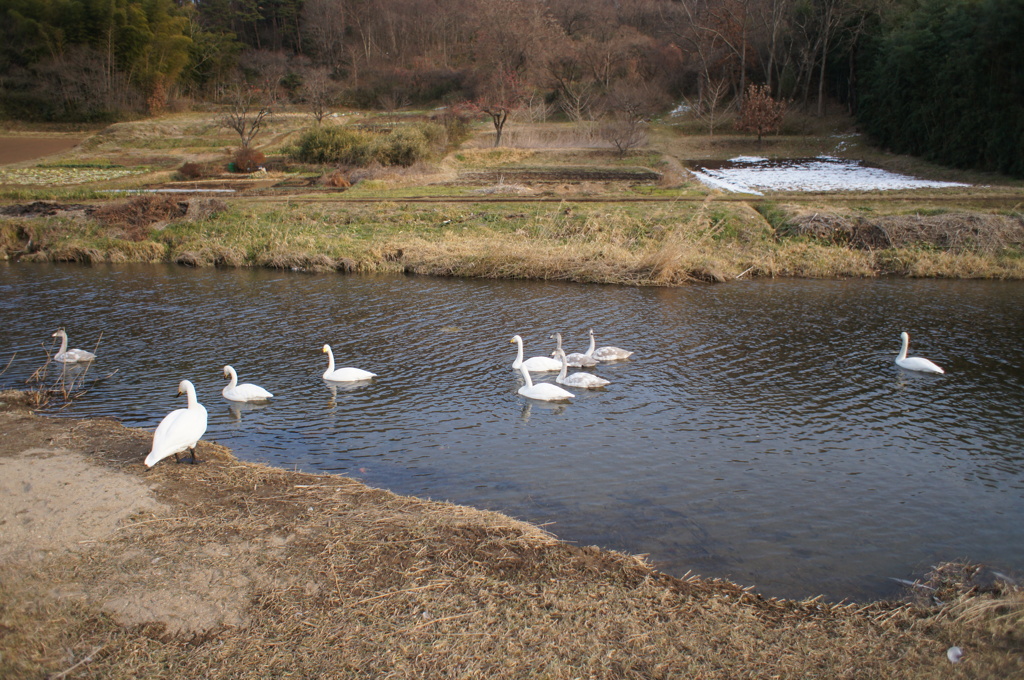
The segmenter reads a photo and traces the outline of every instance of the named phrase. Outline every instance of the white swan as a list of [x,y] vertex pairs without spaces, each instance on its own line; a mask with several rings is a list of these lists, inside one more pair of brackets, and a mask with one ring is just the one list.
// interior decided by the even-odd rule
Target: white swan
[[329,345],[325,344],[322,348],[322,352],[328,354],[328,367],[323,375],[323,379],[338,382],[350,382],[364,380],[368,380],[377,376],[374,373],[357,368],[347,367],[335,369],[335,362],[333,353]]
[[518,389],[518,394],[533,399],[544,401],[558,401],[572,399],[575,395],[568,391],[551,383],[540,383],[534,384],[530,376],[530,372],[523,363],[519,368],[526,384]]
[[582,372],[576,372],[570,375],[567,375],[568,364],[565,360],[566,356],[563,350],[560,348],[555,351],[557,355],[562,362],[562,366],[559,374],[556,378],[556,382],[560,384],[582,388],[599,388],[609,384],[611,382],[590,373]]
[[93,353],[77,348],[68,350],[68,339],[64,328],[60,328],[50,337],[59,337],[61,340],[60,350],[52,357],[56,361],[66,363],[88,362],[94,360],[96,355]]
[[[598,360],[583,353],[569,353],[565,355],[566,357],[566,364],[570,367],[592,367],[598,364]],[[558,350],[562,350],[562,338],[561,333],[557,332],[552,337],[556,339],[557,347],[551,356],[556,356]]]
[[155,431],[151,450],[145,460],[145,466],[151,467],[161,460],[173,454],[178,461],[177,454],[191,449],[191,460],[195,464],[195,447],[207,428],[207,411],[197,400],[193,384],[186,379],[179,383],[177,394],[187,393],[188,407],[172,411],[162,420]]
[[222,394],[227,400],[238,402],[263,401],[272,398],[273,394],[261,387],[256,385],[247,383],[239,385],[237,383],[237,375],[235,370],[231,365],[226,365],[223,369],[224,377],[230,379],[229,384],[222,389]]
[[631,356],[635,352],[626,350],[612,346],[605,346],[595,349],[595,340],[593,330],[589,330],[590,341],[589,348],[585,354],[598,360],[605,362],[625,359]]
[[902,345],[899,353],[894,362],[903,369],[929,373],[944,374],[944,370],[940,367],[929,360],[921,357],[907,357],[907,353],[909,345],[909,334],[903,331],[901,334]]
[[524,361],[523,342],[521,336],[515,334],[509,343],[517,343],[517,356],[512,365],[512,369],[518,369],[524,365],[528,371],[539,372],[559,371],[561,367],[561,362],[550,357],[538,356],[532,357]]

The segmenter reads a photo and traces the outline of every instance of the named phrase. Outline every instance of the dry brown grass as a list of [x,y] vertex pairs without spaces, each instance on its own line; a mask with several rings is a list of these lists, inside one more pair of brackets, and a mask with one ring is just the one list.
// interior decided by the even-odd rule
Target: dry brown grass
[[200,442],[200,466],[164,464],[146,472],[140,462],[152,435],[105,421],[56,421],[0,414],[10,436],[0,446],[0,457],[48,440],[87,454],[93,462],[117,473],[142,476],[168,510],[164,515],[138,514],[117,530],[72,552],[52,555],[26,569],[0,564],[0,675],[12,678],[35,677],[71,669],[87,677],[322,678],[770,678],[903,678],[1006,677],[1022,668],[1020,650],[1000,639],[971,638],[966,661],[954,668],[944,654],[957,630],[946,620],[902,604],[844,605],[767,599],[730,583],[693,577],[674,578],[655,571],[640,558],[559,542],[544,531],[498,514],[390,494],[342,477],[296,473],[235,461],[221,446]]
[[192,267],[205,267],[209,266],[228,267],[243,267],[246,263],[246,256],[244,252],[237,248],[218,245],[212,245],[208,247],[202,247],[196,250],[186,250],[176,253],[173,258],[176,263]]
[[935,248],[954,253],[998,253],[1007,249],[1024,247],[1024,217],[977,213],[952,212],[932,215],[898,215],[868,216],[792,208],[793,214],[791,222],[796,234],[811,236],[827,242],[859,249],[871,250],[916,247]]
[[335,259],[323,254],[306,252],[285,247],[277,247],[256,257],[255,264],[258,266],[276,269],[287,269],[295,271],[321,272],[334,271],[354,271],[354,264],[346,258]]
[[109,203],[98,206],[93,212],[94,217],[108,227],[114,227],[120,230],[120,237],[128,240],[139,241],[149,237],[154,224],[167,222],[184,216],[188,208],[188,202],[172,196],[151,194],[134,197],[126,201]]

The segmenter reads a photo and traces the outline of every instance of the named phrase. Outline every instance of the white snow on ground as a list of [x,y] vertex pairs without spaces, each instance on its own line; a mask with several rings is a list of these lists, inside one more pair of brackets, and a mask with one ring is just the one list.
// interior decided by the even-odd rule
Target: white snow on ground
[[763,195],[763,193],[745,186],[742,186],[719,179],[707,173],[708,171],[693,170],[692,172],[700,181],[709,186],[731,192],[738,193],[748,193],[758,195]]
[[762,195],[761,191],[866,191],[967,186],[961,183],[925,180],[889,172],[882,169],[862,166],[859,161],[824,156],[812,159],[772,160],[762,158],[741,156],[730,160],[724,167],[697,167],[692,171],[699,180],[712,187],[729,191]]

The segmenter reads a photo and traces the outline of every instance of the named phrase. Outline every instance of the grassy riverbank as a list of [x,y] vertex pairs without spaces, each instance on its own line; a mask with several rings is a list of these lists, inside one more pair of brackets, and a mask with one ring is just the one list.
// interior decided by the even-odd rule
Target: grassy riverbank
[[[683,134],[679,125],[661,124],[652,131],[650,148],[621,157],[607,149],[565,146],[587,142],[570,128],[554,124],[520,127],[510,140],[530,148],[486,149],[481,138],[435,162],[406,169],[379,168],[348,172],[355,185],[341,190],[323,182],[335,169],[293,164],[284,152],[307,123],[302,116],[280,117],[268,132],[264,150],[272,161],[269,173],[248,176],[214,172],[201,180],[185,182],[173,170],[186,161],[226,167],[231,142],[210,118],[193,114],[115,125],[89,138],[71,154],[23,168],[28,184],[10,173],[0,192],[7,205],[0,217],[0,257],[34,261],[170,261],[195,266],[255,266],[297,269],[541,279],[650,285],[760,277],[845,277],[896,276],[1024,279],[1024,189],[1020,182],[960,173],[904,158],[885,156],[846,134],[838,147],[835,128],[769,139],[760,147],[750,138]],[[722,193],[699,184],[684,167],[692,159],[726,158],[745,153],[788,156],[840,153],[929,178],[973,182],[970,187],[882,192],[774,193],[764,198]],[[102,191],[146,188],[234,188],[216,199],[148,196],[116,199]],[[37,198],[59,202],[59,209],[23,207]]]
[[[141,462],[152,435],[105,420],[46,419],[16,409],[0,411],[0,515],[6,523],[0,543],[0,673],[5,677],[184,677],[233,678],[297,677],[510,678],[796,678],[1006,678],[1024,671],[1020,592],[1003,584],[1001,593],[981,594],[962,577],[972,571],[947,566],[934,574],[921,601],[847,605],[767,599],[728,582],[661,574],[637,557],[563,543],[542,530],[499,514],[390,494],[337,476],[303,474],[240,462],[215,443],[200,442],[198,466],[163,463],[148,471]],[[963,661],[952,665],[945,654],[954,644],[965,650]]]

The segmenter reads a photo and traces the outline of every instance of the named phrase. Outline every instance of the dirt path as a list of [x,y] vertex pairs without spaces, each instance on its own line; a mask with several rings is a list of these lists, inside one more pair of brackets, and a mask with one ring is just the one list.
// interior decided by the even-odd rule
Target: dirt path
[[[0,678],[137,677],[666,678],[860,677],[925,678],[1012,677],[1024,671],[1020,639],[990,637],[908,607],[886,604],[850,606],[770,600],[726,582],[666,577],[635,557],[559,542],[542,530],[498,514],[391,494],[343,477],[294,473],[236,461],[224,447],[201,441],[198,466],[162,462],[150,470],[141,465],[152,433],[128,429],[111,420],[42,419],[21,410],[0,413]],[[966,649],[964,662],[952,666],[944,654],[952,643]]]

